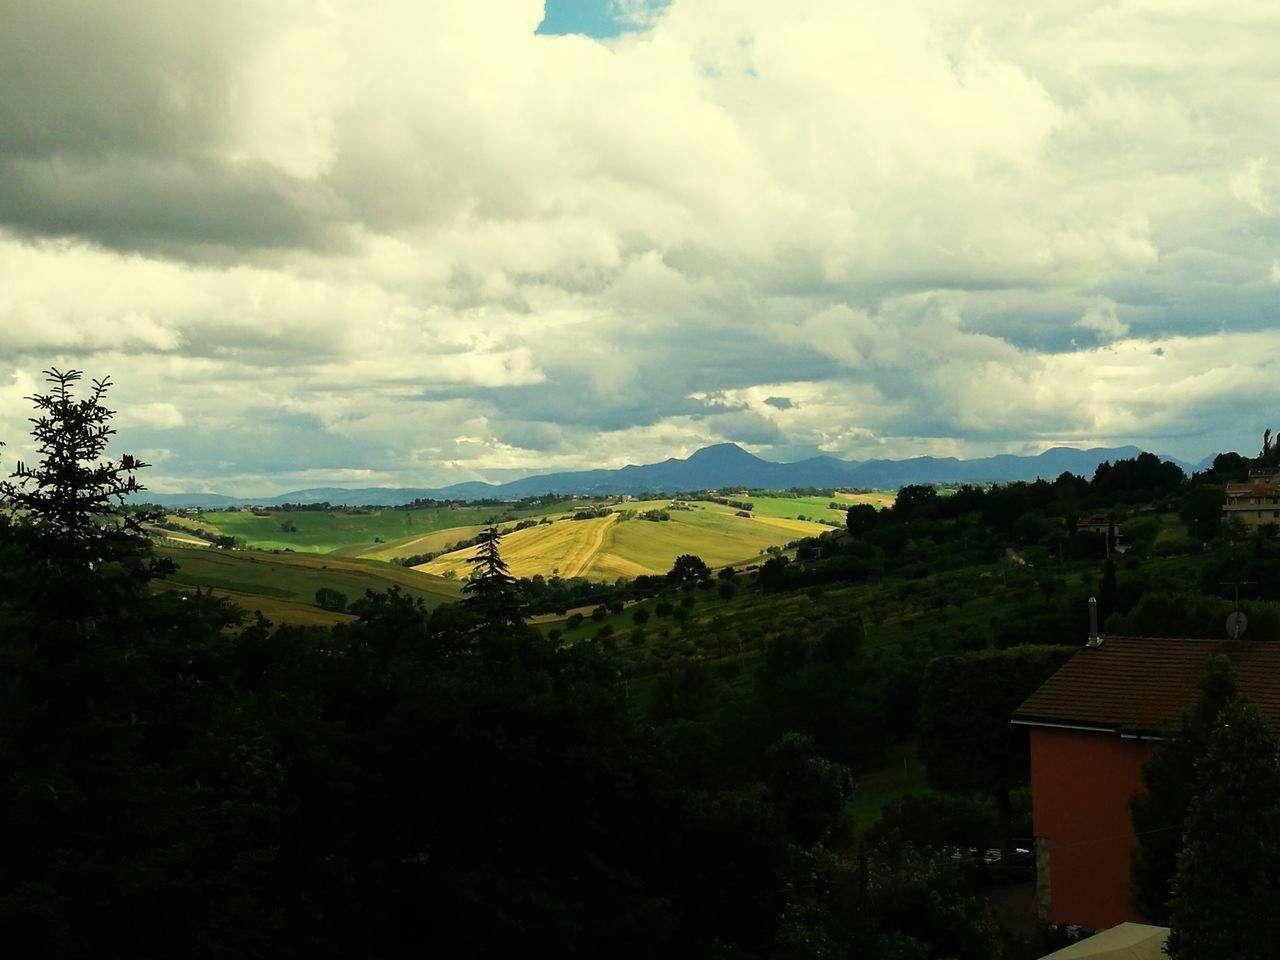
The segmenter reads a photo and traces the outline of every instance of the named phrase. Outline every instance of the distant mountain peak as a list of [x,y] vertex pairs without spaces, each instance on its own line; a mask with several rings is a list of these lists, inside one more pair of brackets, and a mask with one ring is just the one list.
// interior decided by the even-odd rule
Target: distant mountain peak
[[735,443],[725,442],[703,447],[692,454],[683,462],[690,463],[705,463],[709,462],[726,463],[736,462],[751,463],[763,462],[759,458],[745,450]]
[[[671,458],[659,463],[526,477],[500,484],[469,482],[438,489],[362,489],[322,488],[263,498],[233,498],[207,494],[138,495],[135,500],[147,499],[164,505],[311,502],[389,505],[408,503],[415,499],[510,499],[547,494],[609,495],[723,489],[763,489],[861,487],[895,489],[907,484],[967,482],[1006,482],[1056,476],[1065,471],[1089,477],[1101,462],[1133,457],[1138,447],[1077,449],[1057,446],[1034,456],[1002,455],[971,460],[922,456],[901,460],[845,461],[825,455],[794,463],[779,463],[761,459],[736,444],[727,442],[701,448],[685,459]],[[1187,473],[1196,467],[1172,461]]]

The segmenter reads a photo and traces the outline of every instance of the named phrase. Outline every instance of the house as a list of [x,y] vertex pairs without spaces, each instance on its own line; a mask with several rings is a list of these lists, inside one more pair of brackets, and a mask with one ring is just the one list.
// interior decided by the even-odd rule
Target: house
[[1223,519],[1228,522],[1236,522],[1252,528],[1273,524],[1280,525],[1280,471],[1273,469],[1250,469],[1247,482],[1228,483],[1226,489],[1226,502],[1223,507]]
[[1112,520],[1106,515],[1095,514],[1080,518],[1077,522],[1076,528],[1078,532],[1107,536],[1112,527]]
[[1130,903],[1130,857],[1136,841],[1130,819],[1128,799],[1142,790],[1141,772],[1153,741],[1165,738],[1197,701],[1199,680],[1211,655],[1228,655],[1236,669],[1240,691],[1256,705],[1276,730],[1280,730],[1280,643],[1222,640],[1098,637],[1081,649],[1013,713],[1012,723],[1030,727],[1032,809],[1037,861],[1037,897],[1041,919],[1054,924],[1070,924],[1095,929],[1144,920]]

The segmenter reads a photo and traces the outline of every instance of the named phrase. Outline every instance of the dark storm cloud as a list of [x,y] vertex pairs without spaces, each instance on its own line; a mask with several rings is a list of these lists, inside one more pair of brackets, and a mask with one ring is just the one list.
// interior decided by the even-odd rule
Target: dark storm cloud
[[20,235],[39,237],[76,236],[114,249],[219,259],[219,247],[337,249],[343,246],[343,236],[330,217],[336,201],[321,188],[297,182],[271,168],[255,162],[228,164],[204,160],[169,162],[115,159],[92,165],[56,158],[46,160],[0,159],[0,221]]

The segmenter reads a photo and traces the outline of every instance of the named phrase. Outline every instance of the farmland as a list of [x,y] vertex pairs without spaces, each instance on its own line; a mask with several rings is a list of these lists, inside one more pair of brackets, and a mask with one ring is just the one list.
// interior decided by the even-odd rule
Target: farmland
[[[692,502],[684,509],[672,509],[670,500],[628,503],[621,512],[584,520],[561,520],[510,533],[503,539],[502,554],[515,577],[553,576],[611,580],[623,576],[666,573],[677,555],[695,553],[713,567],[756,561],[771,547],[780,547],[796,539],[816,535],[830,529],[814,522],[767,516],[740,517],[734,508],[710,502]],[[416,568],[428,573],[464,575],[473,549],[441,556]],[[663,511],[670,519],[662,521],[645,520],[642,515],[647,511]]]
[[[666,572],[678,555],[692,552],[714,567],[759,562],[768,552],[804,537],[817,535],[831,528],[795,517],[815,510],[816,499],[770,497],[765,510],[742,517],[735,508],[707,501],[674,504],[668,499],[612,504],[610,514],[575,520],[571,511],[591,512],[604,506],[596,501],[556,502],[536,510],[504,510],[504,505],[437,507],[409,510],[211,511],[198,518],[168,517],[192,532],[159,530],[161,553],[177,562],[179,568],[160,585],[165,589],[214,589],[248,610],[281,622],[313,624],[337,623],[349,615],[321,610],[315,603],[316,590],[329,587],[350,599],[395,585],[432,606],[458,598],[474,549],[444,551],[478,533],[484,525],[468,521],[506,516],[542,522],[517,532],[510,518],[504,523],[503,556],[514,575],[607,580]],[[247,549],[223,550],[201,547],[197,534],[235,536],[250,543]],[[395,558],[439,552],[443,555],[410,569],[389,562]],[[669,517],[662,521],[642,519],[650,511]],[[383,535],[409,529],[409,535],[388,539]]]
[[[161,551],[175,560],[180,568],[162,585],[166,589],[215,589],[245,608],[281,622],[311,624],[337,623],[348,615],[321,610],[314,601],[321,587],[339,591],[350,600],[395,584],[432,606],[458,597],[473,549],[455,549],[495,521],[504,532],[501,554],[515,576],[606,581],[665,573],[679,554],[696,554],[714,568],[755,564],[797,539],[819,535],[843,519],[843,511],[831,509],[832,497],[771,496],[752,497],[750,512],[710,500],[674,501],[667,498],[626,502],[581,499],[390,508],[209,511],[196,516],[170,515],[164,519],[182,529],[156,529]],[[235,537],[245,548],[234,550],[211,549],[201,537]],[[431,557],[409,569],[391,561],[416,557]]]
[[[336,508],[325,510],[210,511],[201,515],[200,522],[224,535],[235,537],[254,547],[315,553],[350,552],[350,548],[368,548],[358,553],[381,553],[385,543],[403,541],[461,527],[478,528],[502,516],[521,518],[564,510],[569,504],[557,501],[550,504],[522,509],[506,504],[479,504],[428,506],[418,508],[354,509]],[[421,551],[406,550],[405,554]],[[451,538],[460,539],[464,533]]]
[[449,581],[388,564],[354,558],[266,552],[250,550],[226,551],[207,548],[185,548],[162,545],[156,551],[177,563],[177,569],[157,585],[164,590],[210,589],[227,597],[250,613],[259,611],[269,619],[300,624],[328,624],[350,619],[349,615],[324,611],[315,605],[315,592],[325,586],[353,600],[363,596],[366,590],[383,591],[394,585],[432,607],[459,597],[459,587]]
[[[843,520],[843,510],[831,510],[832,497],[753,497],[751,516],[741,516],[736,508],[708,501],[674,504],[668,498],[624,503],[586,500],[556,500],[544,503],[440,505],[395,509],[263,510],[209,511],[197,517],[166,517],[186,529],[156,531],[174,546],[198,546],[200,536],[228,536],[256,550],[383,562],[442,553],[418,567],[429,574],[465,576],[468,553],[453,547],[475,537],[487,524],[495,522],[506,532],[502,552],[516,576],[579,576],[599,580],[665,572],[677,555],[694,552],[714,567],[756,561],[768,550],[820,532]],[[573,513],[612,509],[612,516],[572,520]],[[660,522],[644,520],[644,513],[662,511],[670,519]],[[514,532],[519,521],[538,521],[540,525]]]

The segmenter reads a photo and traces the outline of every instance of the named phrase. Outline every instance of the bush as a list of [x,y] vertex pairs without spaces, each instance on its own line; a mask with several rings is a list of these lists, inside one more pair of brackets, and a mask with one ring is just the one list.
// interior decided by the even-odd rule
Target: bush
[[317,606],[327,611],[341,612],[347,610],[348,599],[344,593],[328,587],[320,587],[315,594],[315,601]]

